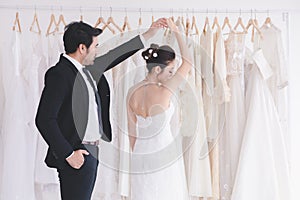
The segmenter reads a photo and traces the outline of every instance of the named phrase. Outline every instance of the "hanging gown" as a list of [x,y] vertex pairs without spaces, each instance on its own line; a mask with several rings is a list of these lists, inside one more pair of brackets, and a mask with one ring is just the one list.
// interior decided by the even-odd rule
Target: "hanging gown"
[[[29,86],[30,98],[31,116],[31,120],[29,125],[31,133],[37,136],[36,150],[35,159],[35,190],[36,198],[40,200],[46,199],[51,197],[51,199],[60,199],[60,195],[59,182],[58,175],[56,170],[48,167],[44,162],[48,148],[47,144],[38,131],[35,125],[35,118],[40,96],[41,95],[44,83],[44,76],[48,68],[46,58],[43,53],[44,52],[42,42],[42,36],[31,32],[31,37],[29,49],[28,49],[31,53],[30,59],[28,59],[27,66],[25,70],[26,74],[26,81]],[[56,53],[59,54],[59,52]]]
[[[203,78],[203,87],[202,92],[204,108],[206,125],[207,131],[211,125],[212,119],[212,106],[213,86],[214,88],[213,81],[213,49],[213,33],[210,27],[208,26],[207,30],[202,32],[201,36],[200,37],[200,44],[201,48],[200,52],[201,58],[201,75],[199,72],[200,77],[199,78]],[[196,78],[198,78],[199,77],[197,75]]]
[[[104,73],[109,83],[111,90],[111,104],[110,109],[111,113],[110,118],[111,118],[112,134],[113,138],[111,143],[101,142],[100,147],[98,173],[92,197],[93,200],[117,200],[129,197],[130,195],[130,177],[128,173],[129,171],[129,142],[127,139],[127,119],[126,98],[125,98],[130,87],[134,85],[134,80],[136,69],[131,57]],[[111,38],[101,45],[100,49],[102,54],[115,47],[125,42],[137,34],[134,30],[133,32],[127,32],[121,35],[117,35]]]
[[254,42],[254,49],[261,48],[265,57],[273,71],[273,75],[267,81],[267,83],[275,103],[277,109],[279,114],[280,124],[281,122],[282,129],[284,136],[284,140],[288,151],[288,155],[290,155],[290,140],[288,128],[288,86],[288,68],[284,50],[282,38],[282,31],[275,26],[273,24],[269,26],[264,24],[260,29],[263,37],[259,37],[257,33]]
[[23,72],[24,66],[24,59],[22,50],[22,44],[21,40],[22,34],[18,32],[12,32],[11,51],[7,51],[4,68],[1,69],[3,77],[4,94],[5,100],[3,114],[2,136],[0,150],[2,153],[2,157],[0,163],[2,163],[2,169],[0,173],[0,199],[8,199],[12,200],[21,199],[35,200],[34,187],[34,165],[35,157],[36,137],[35,133],[31,133],[28,125],[30,122],[31,117],[30,113],[32,108],[27,105],[29,100],[29,94],[27,92],[29,89],[26,83]]
[[209,149],[209,153],[212,175],[212,185],[213,193],[212,198],[208,198],[211,200],[220,199],[220,172],[219,137],[223,130],[225,121],[225,102],[229,102],[230,94],[229,88],[227,84],[226,77],[226,59],[224,42],[221,29],[217,27],[217,30],[213,34],[213,82],[212,108],[211,109],[211,121],[210,125],[207,129],[208,133]]
[[58,61],[61,53],[64,53],[63,40],[63,35],[59,33],[55,32],[54,33],[47,36],[48,47],[48,51],[47,64],[49,68],[52,66],[54,66]]
[[[185,80],[181,85],[179,89],[180,91],[178,95],[180,108],[180,127],[179,132],[182,137],[183,135],[182,144],[182,148],[184,159],[187,183],[188,187],[189,195],[191,199],[196,199],[200,197],[210,197],[212,192],[211,189],[211,175],[208,151],[205,119],[204,114],[202,94],[201,71],[201,58],[200,36],[196,34],[191,37],[185,37],[189,50],[192,56],[192,62],[193,66]],[[182,33],[184,29],[179,18],[176,23],[176,24]]]
[[240,154],[239,165],[237,170],[234,188],[232,194],[232,200],[246,200],[261,199],[284,200],[290,200],[290,184],[287,155],[284,140],[284,136],[281,127],[278,114],[274,100],[267,83],[268,78],[270,78],[274,72],[266,60],[261,49],[253,53],[249,52],[245,68],[246,84],[246,108],[247,118],[245,126],[244,135]]
[[131,172],[131,200],[180,200],[188,200],[188,195],[181,148],[178,148],[177,142],[179,142],[177,137],[174,138],[171,131],[170,121],[174,112],[174,106],[171,100],[169,107],[163,112],[152,116],[144,117],[137,115],[137,132],[138,136],[132,153]]
[[230,102],[225,104],[225,127],[224,131],[220,137],[220,173],[221,197],[225,200],[230,199],[232,190],[234,183],[236,170],[238,165],[238,161],[240,152],[241,144],[243,136],[245,120],[245,111],[244,88],[244,70],[243,68],[244,64],[245,42],[245,34],[239,33],[230,32],[225,44],[227,64],[227,82],[229,86],[231,93]]

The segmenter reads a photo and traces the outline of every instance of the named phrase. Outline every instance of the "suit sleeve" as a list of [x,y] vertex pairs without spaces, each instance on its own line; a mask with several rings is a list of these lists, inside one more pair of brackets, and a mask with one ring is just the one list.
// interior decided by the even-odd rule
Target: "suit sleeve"
[[96,58],[94,64],[87,67],[91,73],[94,79],[98,82],[100,77],[101,77],[104,72],[112,68],[125,60],[141,49],[144,48],[144,45],[139,35],[115,48],[111,50],[107,53],[101,56]]
[[72,147],[64,137],[58,125],[57,118],[58,120],[58,114],[67,93],[67,85],[65,79],[58,71],[52,68],[45,74],[45,86],[42,94],[37,113],[36,118],[36,125],[39,131],[49,146],[51,150],[53,150],[58,159],[64,159],[70,155],[73,151]]

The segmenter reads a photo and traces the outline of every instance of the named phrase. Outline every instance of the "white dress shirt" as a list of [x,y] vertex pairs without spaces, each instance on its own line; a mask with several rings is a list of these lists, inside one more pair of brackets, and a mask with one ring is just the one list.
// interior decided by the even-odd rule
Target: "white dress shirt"
[[[88,80],[86,75],[84,74],[82,69],[85,67],[78,62],[78,61],[71,57],[66,54],[63,54],[64,58],[65,57],[73,63],[78,70],[80,74],[83,78],[86,84],[88,91],[89,100],[88,113],[88,118],[87,125],[84,138],[83,137],[83,141],[92,142],[100,139],[99,128],[97,105],[96,101],[95,100],[95,96],[94,91]],[[93,80],[94,83],[96,88],[97,88],[96,82]]]

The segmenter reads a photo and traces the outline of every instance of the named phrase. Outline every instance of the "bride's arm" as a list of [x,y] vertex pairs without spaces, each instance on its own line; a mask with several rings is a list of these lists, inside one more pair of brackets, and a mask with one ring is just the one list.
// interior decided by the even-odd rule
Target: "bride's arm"
[[173,77],[167,81],[166,82],[164,85],[166,85],[170,89],[174,90],[177,89],[182,82],[187,76],[192,67],[192,57],[189,50],[187,45],[184,41],[183,38],[183,34],[177,27],[172,20],[168,19],[167,23],[172,32],[173,31],[177,40],[180,49],[181,59],[182,57],[182,62],[180,66]]
[[128,129],[128,133],[130,145],[132,151],[133,151],[136,140],[136,125],[137,119],[135,113],[134,113],[130,104],[130,100],[129,98],[131,97],[130,92],[127,97],[127,113]]

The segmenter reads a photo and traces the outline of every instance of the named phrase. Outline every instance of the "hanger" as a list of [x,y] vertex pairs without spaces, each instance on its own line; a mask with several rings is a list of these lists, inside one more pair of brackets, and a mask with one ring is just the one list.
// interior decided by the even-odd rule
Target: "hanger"
[[[58,32],[59,28],[59,26],[61,23],[65,26],[64,27],[67,25],[64,19],[64,18],[63,14],[60,14],[59,19],[56,25],[57,29]],[[62,31],[61,33],[63,33]]]
[[254,15],[255,15],[254,22],[257,27],[259,27],[259,25],[258,21],[256,17],[256,9]]
[[[166,36],[170,34],[171,34],[171,32],[170,28],[167,27],[164,32],[164,36]],[[174,17],[173,14],[173,10],[172,8],[170,12],[171,16],[172,17],[170,17],[173,22],[175,23]],[[178,18],[179,20],[179,17]]]
[[96,28],[97,27],[101,24],[103,24],[103,28],[101,29],[103,29],[105,25],[113,34],[115,34],[115,30],[109,25],[106,23],[103,17],[99,17],[94,27]]
[[111,24],[116,28],[122,33],[123,32],[121,28],[115,23],[113,17],[109,17],[107,21],[107,23],[108,24],[104,25],[103,30]]
[[250,18],[246,27],[246,30],[247,32],[252,25],[252,32],[251,41],[254,42],[254,32],[255,28],[256,30],[261,37],[262,37],[262,34],[259,28],[254,21],[252,17],[252,9],[251,12],[251,18]]
[[125,16],[123,25],[122,29],[123,33],[126,29],[126,26],[129,32],[131,29],[129,22],[128,21],[127,10],[125,7],[126,16]]
[[20,32],[22,32],[21,29],[19,17],[19,12],[16,12],[16,16],[12,30],[15,31],[22,33]]
[[82,11],[82,7],[80,5],[80,21],[83,22],[83,16]]
[[194,15],[193,14],[192,21],[191,30],[195,29],[196,34],[199,35],[199,29],[197,27],[196,23],[196,19]]
[[240,15],[235,26],[234,27],[234,31],[237,31],[237,29],[240,25],[243,30],[241,33],[247,33],[247,30],[244,24],[243,23],[241,16],[241,9],[240,11]]
[[185,33],[187,37],[189,34],[189,30],[190,32],[191,26],[190,21],[188,15],[189,11],[187,8],[186,13],[186,22],[184,28],[185,26]]
[[174,13],[173,9],[171,9],[171,10],[171,19],[175,24]]
[[212,27],[212,29],[216,28],[214,27],[217,26],[217,28],[221,29],[221,28],[219,24],[217,16],[215,16],[214,19]]
[[94,24],[94,28],[96,28],[101,24],[103,24],[103,26],[107,26],[108,29],[114,34],[115,34],[115,30],[108,25],[107,24],[102,16],[102,8],[100,8],[100,16],[97,20],[95,26]]
[[110,9],[110,16],[107,21],[106,26],[105,24],[102,30],[105,30],[106,27],[111,24],[116,28],[122,33],[123,31],[114,21],[113,17],[111,16],[112,10],[111,6]]
[[204,25],[203,30],[204,33],[206,33],[207,29],[209,26],[209,20],[207,16],[206,16]]
[[181,23],[184,29],[184,32],[186,27],[185,25],[184,18],[185,17],[181,16]]
[[138,22],[138,25],[139,27],[142,26],[142,21],[141,12],[141,8],[139,9],[140,15]]
[[191,26],[189,18],[187,16],[186,21],[185,32],[186,36],[188,36],[190,28],[191,28]]
[[227,25],[227,26],[230,30],[231,31],[232,30],[232,26],[231,25],[228,17],[226,16],[224,19],[224,21],[222,26],[222,30],[224,30],[225,26]]
[[[34,18],[32,23],[30,27],[30,31],[36,33],[41,34],[41,30],[39,24],[36,12],[35,10]],[[38,31],[34,31],[34,29],[33,29],[35,24],[36,24]]]
[[[50,17],[50,22],[47,29],[46,36],[47,36],[56,32],[57,32],[57,28],[56,23],[57,25],[54,14],[52,13]],[[50,31],[53,24],[55,25],[55,29],[51,32]]]
[[[61,23],[62,23],[64,27],[68,24],[65,22],[64,15],[62,13],[62,7],[61,9],[61,15],[60,13],[59,18],[56,24],[57,33],[59,31],[59,27]],[[60,32],[61,35],[63,32]]]
[[269,15],[269,11],[268,10],[268,15],[266,19],[265,20],[264,25],[268,26],[268,27],[272,26],[272,21]]
[[152,22],[153,24],[154,20],[153,9],[151,7],[152,18],[151,16]]

